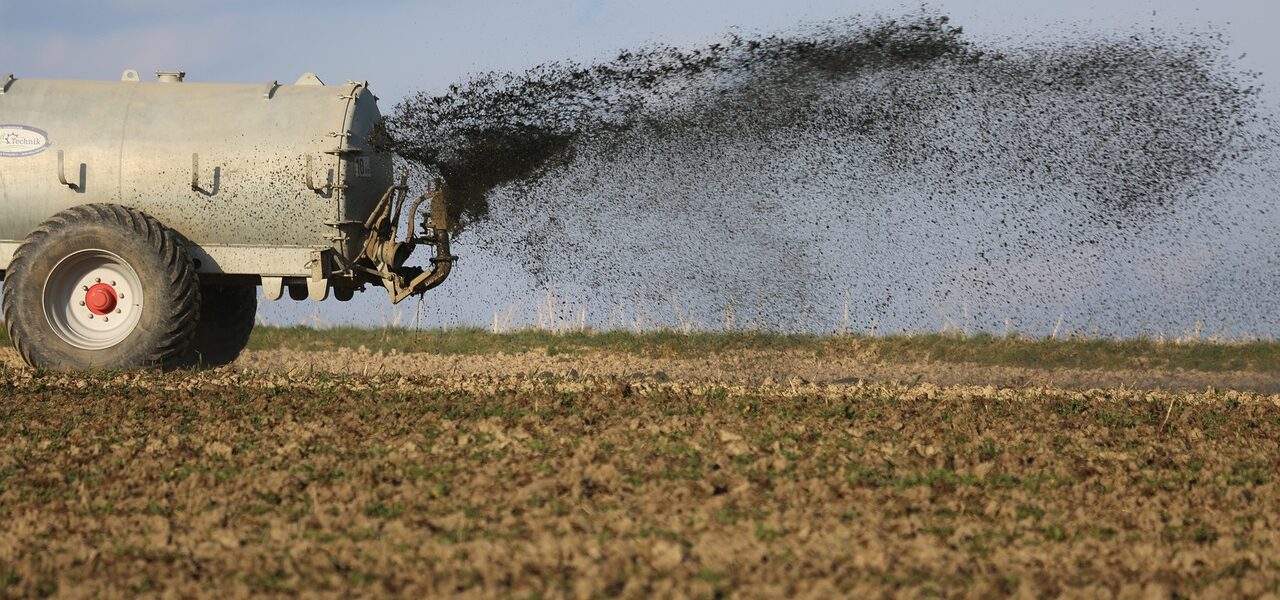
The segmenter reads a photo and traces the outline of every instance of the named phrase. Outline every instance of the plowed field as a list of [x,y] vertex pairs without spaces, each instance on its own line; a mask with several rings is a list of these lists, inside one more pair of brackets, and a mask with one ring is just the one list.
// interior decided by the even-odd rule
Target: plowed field
[[216,371],[68,376],[0,366],[0,589],[4,595],[230,597],[268,594],[321,596],[664,597],[887,596],[1258,597],[1280,593],[1280,397],[1240,391],[1172,392],[1008,384],[931,383],[928,370],[905,381],[722,376],[649,358],[609,370],[598,356],[550,357],[585,367],[499,367],[515,359],[496,356],[487,370],[432,363],[460,358],[418,357],[415,369],[361,368],[358,352],[337,363],[305,360],[304,353],[256,351],[231,368]]

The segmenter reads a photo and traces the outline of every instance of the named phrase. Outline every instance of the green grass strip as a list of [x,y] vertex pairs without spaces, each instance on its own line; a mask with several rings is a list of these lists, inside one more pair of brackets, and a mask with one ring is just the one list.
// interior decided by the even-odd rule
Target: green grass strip
[[397,328],[376,329],[345,327],[318,329],[303,327],[258,327],[250,342],[250,349],[330,350],[342,348],[450,355],[478,355],[540,351],[553,355],[603,351],[654,357],[688,358],[729,351],[810,352],[817,356],[856,355],[883,362],[911,363],[932,362],[1053,369],[1152,370],[1238,371],[1280,373],[1280,343],[1271,341],[1225,342],[1193,341],[1178,342],[1143,339],[1038,339],[1015,336],[1005,337],[988,335],[958,336],[935,334],[884,336],[823,336],[799,334],[652,331],[636,333],[618,331],[554,333],[535,329],[496,334],[476,327],[417,331]]

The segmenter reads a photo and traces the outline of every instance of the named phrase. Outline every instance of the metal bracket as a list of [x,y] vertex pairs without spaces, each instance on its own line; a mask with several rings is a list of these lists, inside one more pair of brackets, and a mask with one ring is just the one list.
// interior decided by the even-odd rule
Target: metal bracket
[[320,186],[314,186],[313,175],[313,162],[312,155],[307,154],[305,158],[305,183],[307,187],[314,192],[319,193],[326,193],[333,189],[333,186],[330,182]]
[[283,277],[270,277],[264,276],[261,278],[262,282],[263,292],[267,299],[274,301],[278,301],[282,298],[284,289],[283,281]]
[[348,93],[344,94],[339,94],[338,98],[346,100],[354,100],[358,98],[361,89],[367,89],[368,85],[367,81],[363,82],[348,81],[347,85],[352,86]]
[[307,283],[308,297],[314,301],[322,301],[328,298],[329,290],[329,283],[328,279],[331,273],[330,249],[312,251],[311,269],[312,273]]
[[337,148],[337,149],[325,151],[325,154],[337,155],[341,156],[347,154],[361,154],[365,151],[360,148]]
[[330,249],[312,251],[309,264],[311,271],[311,281],[323,280],[327,280],[331,272],[329,257]]
[[359,221],[325,221],[324,225],[335,229],[336,233],[330,240],[336,242],[346,242],[352,238],[344,229],[348,229],[363,228],[363,222]]
[[57,174],[59,182],[72,190],[78,190],[79,186],[77,183],[69,182],[66,177],[64,167],[64,154],[63,150],[58,150],[57,155]]
[[0,95],[7,93],[9,87],[12,82],[16,80],[13,74],[7,74],[0,83]]
[[308,296],[311,301],[322,301],[328,298],[330,286],[327,279],[311,280],[307,281]]
[[192,168],[191,187],[192,191],[202,191],[199,181],[199,157],[198,153],[192,153]]
[[274,80],[267,85],[263,94],[263,97],[268,100],[271,100],[276,89],[280,87],[280,85],[277,80]]

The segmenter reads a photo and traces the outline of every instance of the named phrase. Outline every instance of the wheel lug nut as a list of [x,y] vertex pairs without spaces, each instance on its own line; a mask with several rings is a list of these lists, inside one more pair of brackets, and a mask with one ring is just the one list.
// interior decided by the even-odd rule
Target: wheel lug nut
[[85,306],[86,304],[86,302],[84,301],[80,301],[79,305],[81,306]]
[[117,309],[115,312],[118,314],[122,314],[122,309]]
[[91,321],[94,317],[94,316],[91,312],[88,317]]
[[104,316],[103,320],[104,322],[108,322],[109,320],[109,318]]
[[112,287],[116,286],[116,282],[115,281],[111,281],[109,285],[114,286]]
[[101,278],[95,278],[95,283],[101,283]]
[[88,286],[82,286],[82,291],[88,291]]

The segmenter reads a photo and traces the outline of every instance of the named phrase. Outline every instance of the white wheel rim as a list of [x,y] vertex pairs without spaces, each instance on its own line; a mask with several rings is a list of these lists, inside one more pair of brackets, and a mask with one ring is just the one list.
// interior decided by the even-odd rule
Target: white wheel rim
[[123,342],[136,328],[141,319],[144,299],[141,281],[134,269],[118,256],[108,251],[91,249],[77,252],[66,257],[53,268],[45,282],[43,293],[43,305],[46,318],[53,331],[66,343],[83,350],[103,350]]

